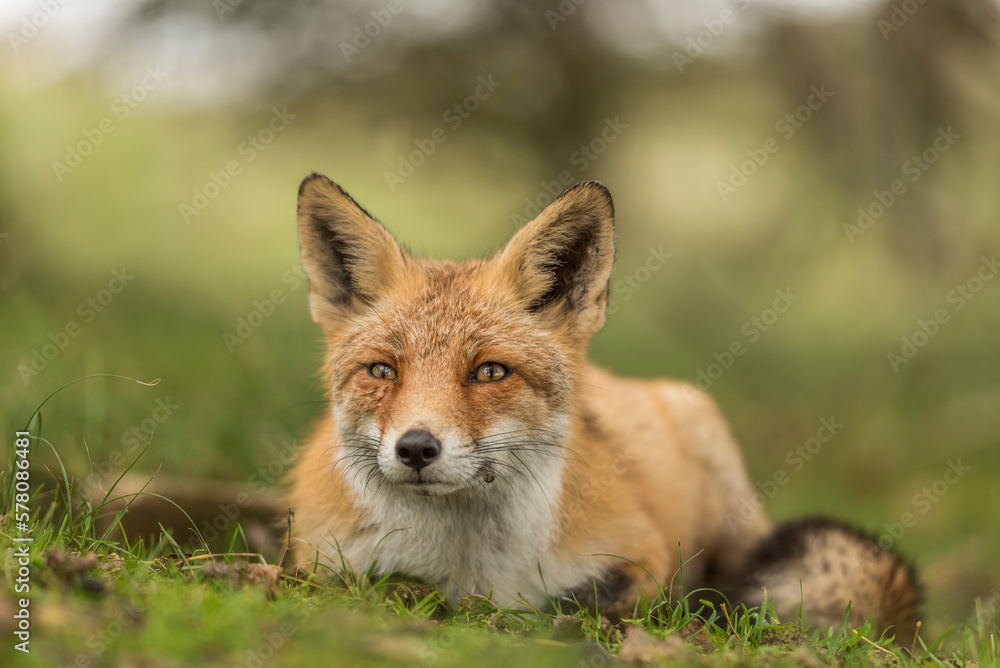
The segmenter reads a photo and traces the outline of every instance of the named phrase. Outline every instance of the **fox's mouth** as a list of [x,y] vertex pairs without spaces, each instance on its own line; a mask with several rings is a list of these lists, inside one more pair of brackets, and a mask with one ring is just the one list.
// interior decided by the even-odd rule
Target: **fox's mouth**
[[400,484],[426,496],[436,496],[445,495],[457,491],[477,482],[488,484],[496,481],[496,475],[492,463],[485,461],[475,472],[468,481],[440,480],[423,478],[418,472],[417,479],[399,481]]
[[396,483],[423,496],[444,496],[463,489],[477,482],[489,484],[495,481],[496,475],[491,464],[485,463],[475,472],[470,480],[450,480],[428,479],[419,475],[416,479],[402,480]]
[[454,483],[448,482],[429,480],[418,480],[403,481],[402,485],[414,491],[423,496],[443,496],[458,490],[462,488],[462,485]]

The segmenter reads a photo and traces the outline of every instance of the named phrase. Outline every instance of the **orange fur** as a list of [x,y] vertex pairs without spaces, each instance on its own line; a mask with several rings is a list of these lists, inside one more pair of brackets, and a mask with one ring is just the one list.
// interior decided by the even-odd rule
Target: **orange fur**
[[[762,511],[734,530],[725,519],[754,493],[739,450],[709,397],[679,382],[620,379],[588,363],[586,345],[604,323],[613,258],[613,208],[606,188],[587,182],[568,191],[519,232],[494,258],[458,264],[413,258],[335,183],[313,174],[299,188],[299,234],[310,286],[313,317],[324,330],[329,350],[323,374],[330,387],[331,409],[323,416],[293,474],[289,502],[295,513],[295,561],[305,564],[316,559],[336,569],[344,562],[433,581],[451,596],[492,592],[502,606],[518,595],[541,608],[544,596],[586,591],[597,580],[608,584],[602,605],[622,612],[677,576],[682,554],[687,585],[733,581],[771,525]],[[426,468],[410,467],[396,448],[404,432],[432,434],[442,448]],[[485,363],[500,363],[508,374],[495,382],[475,382],[475,370]],[[372,364],[388,364],[393,378],[372,375]]]

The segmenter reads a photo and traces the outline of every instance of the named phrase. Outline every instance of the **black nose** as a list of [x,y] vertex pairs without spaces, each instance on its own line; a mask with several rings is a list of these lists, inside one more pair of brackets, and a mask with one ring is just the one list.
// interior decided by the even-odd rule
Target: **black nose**
[[396,447],[396,453],[399,460],[409,467],[419,472],[439,457],[441,450],[441,443],[430,433],[423,430],[410,430],[400,437]]

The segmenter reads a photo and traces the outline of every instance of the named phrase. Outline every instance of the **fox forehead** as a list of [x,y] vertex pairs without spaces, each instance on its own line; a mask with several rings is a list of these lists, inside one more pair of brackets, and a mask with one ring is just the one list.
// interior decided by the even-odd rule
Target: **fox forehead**
[[[331,342],[328,370],[334,396],[343,401],[354,425],[367,414],[382,432],[391,421],[415,407],[423,406],[453,427],[462,425],[479,432],[514,412],[519,420],[533,428],[542,428],[550,411],[563,412],[569,408],[572,389],[573,347],[542,327],[497,286],[489,284],[488,272],[482,271],[485,261],[454,263],[425,260],[415,262],[408,276],[346,328],[339,343]],[[468,378],[477,365],[496,361],[511,369],[512,378],[470,394]],[[373,388],[357,382],[365,377],[364,366],[376,362],[391,363],[398,373],[398,384]],[[437,419],[426,414],[429,425]]]
[[[484,424],[483,416],[503,417],[538,426],[567,414],[573,402],[573,390],[585,366],[585,351],[590,338],[603,327],[614,252],[614,214],[609,192],[601,185],[590,181],[575,186],[519,231],[490,259],[456,263],[416,258],[402,248],[389,232],[340,187],[322,175],[307,176],[300,187],[298,207],[299,238],[310,287],[310,306],[313,318],[324,329],[329,347],[325,370],[334,406],[348,420],[339,420],[357,432],[398,410],[400,424],[423,414],[454,423],[457,406],[476,410],[461,417],[462,421]],[[479,383],[471,376],[477,366],[491,361],[511,370],[496,382]],[[395,373],[375,378],[370,364],[389,363]]]
[[498,353],[515,356],[529,353],[529,346],[537,353],[536,345],[550,338],[518,304],[515,298],[489,282],[483,270],[484,261],[473,261],[460,264],[428,260],[414,261],[406,278],[376,302],[370,312],[359,317],[343,341],[349,349],[367,348],[374,353],[379,352],[397,360],[408,362],[444,360],[459,357],[474,361],[481,356]]

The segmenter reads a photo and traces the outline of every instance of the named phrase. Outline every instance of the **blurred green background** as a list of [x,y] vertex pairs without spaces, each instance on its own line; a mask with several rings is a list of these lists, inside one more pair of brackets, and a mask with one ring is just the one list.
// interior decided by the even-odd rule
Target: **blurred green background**
[[[932,624],[939,629],[961,621],[1000,584],[1000,345],[1000,283],[990,262],[1000,250],[1000,27],[997,2],[600,2],[325,2],[132,0],[72,4],[11,2],[0,15],[0,258],[0,423],[7,445],[37,405],[56,388],[86,374],[115,373],[161,382],[153,388],[102,378],[71,386],[45,405],[44,430],[73,474],[86,476],[90,465],[132,459],[155,431],[138,470],[245,483],[309,429],[324,396],[315,376],[323,345],[308,312],[294,226],[296,186],[313,169],[338,181],[416,253],[456,260],[492,252],[564,182],[599,178],[616,197],[618,251],[613,314],[591,347],[595,361],[622,374],[706,380],[743,445],[753,478],[763,484],[783,469],[790,478],[766,503],[776,520],[826,512],[874,530],[916,562],[927,582]],[[831,416],[844,427],[806,462],[795,455]],[[768,311],[780,289],[799,297],[776,321]],[[952,484],[939,481],[958,460],[969,469]],[[737,341],[746,352],[730,360],[724,353]]]

